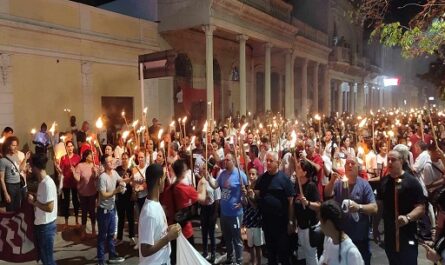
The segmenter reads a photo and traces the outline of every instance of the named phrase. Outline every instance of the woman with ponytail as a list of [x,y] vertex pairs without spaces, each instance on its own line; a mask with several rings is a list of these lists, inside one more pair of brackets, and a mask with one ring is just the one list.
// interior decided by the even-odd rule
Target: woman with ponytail
[[344,231],[340,227],[342,220],[342,211],[338,203],[333,200],[328,200],[321,204],[320,211],[320,221],[322,230],[326,236],[324,244],[324,250],[319,262],[320,265],[363,265],[364,262],[358,249]]

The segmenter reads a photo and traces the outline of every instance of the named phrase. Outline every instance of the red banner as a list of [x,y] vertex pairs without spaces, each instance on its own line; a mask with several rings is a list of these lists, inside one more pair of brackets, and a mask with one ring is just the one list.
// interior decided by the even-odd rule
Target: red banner
[[34,242],[33,228],[34,216],[34,210],[32,206],[26,202],[24,202],[22,209],[17,212],[0,213],[0,259],[9,262],[27,262],[36,260],[37,256],[37,251]]

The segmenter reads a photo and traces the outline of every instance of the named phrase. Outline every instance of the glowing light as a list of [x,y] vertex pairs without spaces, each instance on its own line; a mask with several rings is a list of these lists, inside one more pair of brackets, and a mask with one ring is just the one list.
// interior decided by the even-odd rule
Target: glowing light
[[241,127],[240,134],[243,135],[245,134],[245,130],[248,125],[248,123],[246,123]]
[[161,128],[158,133],[158,139],[161,139],[163,133],[163,129]]
[[6,136],[4,136],[0,138],[0,144],[3,144],[6,138],[4,137]]
[[320,121],[321,120],[321,116],[318,114],[317,113],[314,117],[315,120]]
[[363,118],[359,124],[359,128],[360,128],[364,127],[367,121],[367,118],[364,118],[364,120]]
[[136,128],[137,124],[138,126],[139,121],[138,120],[134,120],[136,121],[133,121],[132,126],[134,128]]
[[31,129],[31,134],[35,135],[34,134],[36,133],[36,129],[34,128]]
[[290,147],[293,148],[295,147],[297,140],[297,135],[294,129],[291,134],[291,138]]
[[184,116],[182,120],[182,123],[185,124],[187,120],[187,116]]
[[103,126],[103,122],[101,117],[99,117],[96,122],[96,124],[95,122],[96,128],[101,129]]
[[144,115],[147,113],[148,107],[145,107],[143,111]]
[[124,131],[122,134],[122,137],[125,141],[128,137],[130,132],[127,130],[128,131]]
[[49,131],[54,137],[55,132],[56,122],[53,122],[53,123],[50,129],[49,130]]

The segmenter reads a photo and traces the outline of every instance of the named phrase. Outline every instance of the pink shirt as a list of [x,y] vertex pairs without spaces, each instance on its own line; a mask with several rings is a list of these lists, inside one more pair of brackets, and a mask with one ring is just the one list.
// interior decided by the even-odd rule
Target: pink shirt
[[97,193],[96,184],[96,179],[93,175],[92,164],[84,163],[79,163],[76,168],[76,174],[80,174],[80,180],[77,184],[77,187],[79,195],[84,196],[92,196],[96,194]]

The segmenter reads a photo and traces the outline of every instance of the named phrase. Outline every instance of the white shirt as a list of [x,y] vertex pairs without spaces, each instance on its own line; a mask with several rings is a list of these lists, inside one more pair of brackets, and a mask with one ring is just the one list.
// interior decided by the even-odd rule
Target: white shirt
[[341,262],[339,262],[339,245],[335,245],[330,237],[326,237],[324,243],[324,250],[322,255],[319,261],[319,265],[325,265],[323,264],[332,265],[364,265],[364,262],[358,249],[353,243],[351,239],[348,238],[341,242]]
[[[436,162],[426,163],[423,172],[424,181],[425,185],[429,185],[438,180],[442,177],[443,173],[441,172],[445,172],[445,168],[441,160],[439,160]],[[435,166],[432,165],[434,164]]]
[[118,145],[118,146],[115,147],[114,153],[114,157],[119,161],[118,164],[121,165],[121,161],[122,155],[125,151],[125,147],[123,145],[122,147]]
[[376,163],[378,164],[382,164],[384,168],[387,167],[387,155],[384,157],[379,154],[378,154],[376,158]]
[[56,220],[57,216],[57,211],[58,207],[57,200],[57,191],[56,186],[52,178],[47,175],[43,180],[39,183],[37,193],[37,201],[42,204],[46,204],[49,202],[53,201],[53,208],[52,212],[46,212],[35,206],[35,217],[34,224],[37,225],[48,224]]
[[169,243],[158,251],[150,256],[143,257],[141,251],[141,244],[148,244],[154,246],[156,242],[162,238],[167,235],[167,230],[168,226],[166,217],[163,209],[160,203],[158,202],[146,199],[139,217],[139,265],[158,265],[166,263],[170,265],[170,258],[171,248]]
[[365,158],[365,162],[367,170],[372,170],[377,169],[376,155],[375,154],[373,150],[371,150],[366,154]]
[[333,147],[334,149],[337,148],[337,145],[331,141],[330,142],[326,144],[323,155],[328,156],[326,157],[331,157],[331,153]]

